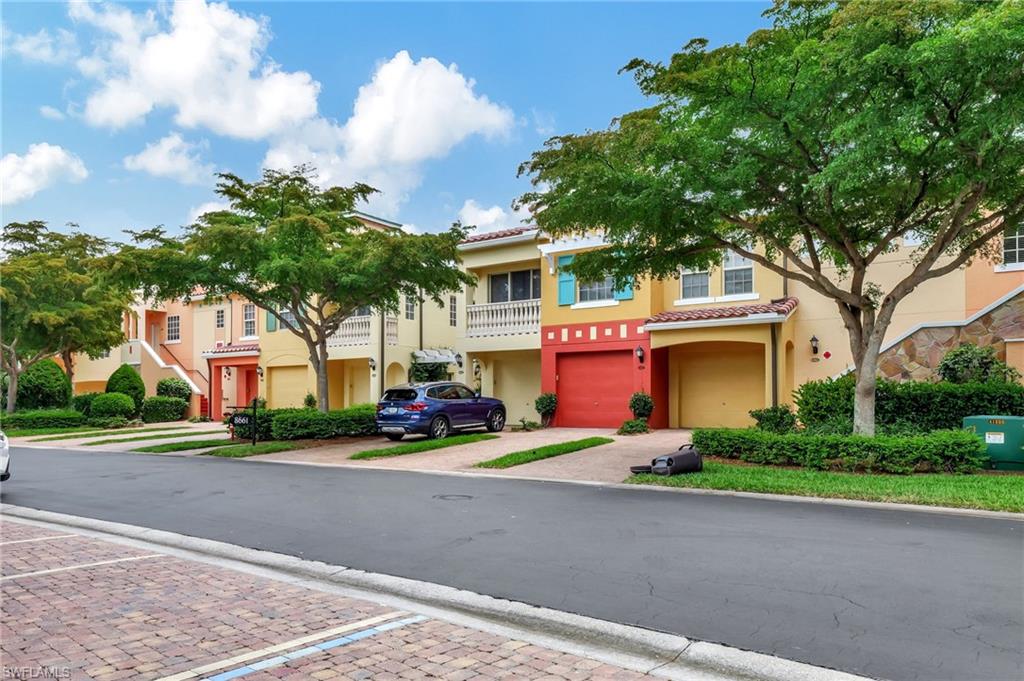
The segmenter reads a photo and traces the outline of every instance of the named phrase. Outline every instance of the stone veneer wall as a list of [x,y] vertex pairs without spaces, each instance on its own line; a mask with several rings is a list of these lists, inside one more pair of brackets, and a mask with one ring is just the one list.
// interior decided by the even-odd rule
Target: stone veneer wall
[[965,326],[946,326],[920,329],[882,353],[879,362],[879,376],[894,380],[916,380],[925,381],[938,379],[936,370],[946,352],[964,343],[995,347],[999,358],[1006,361],[1006,339],[1024,338],[1024,294],[1020,294]]

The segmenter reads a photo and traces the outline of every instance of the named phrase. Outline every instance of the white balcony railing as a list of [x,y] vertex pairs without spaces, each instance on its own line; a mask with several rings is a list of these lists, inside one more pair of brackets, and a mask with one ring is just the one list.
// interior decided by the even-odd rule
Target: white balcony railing
[[[344,320],[334,334],[328,338],[328,347],[346,347],[368,345],[371,341],[371,336],[375,322],[379,324],[379,319],[372,315],[354,315]],[[388,316],[385,320],[385,330],[386,340],[389,345],[396,345],[398,341],[398,319]]]
[[467,337],[495,336],[540,333],[540,299],[471,305],[467,306]]

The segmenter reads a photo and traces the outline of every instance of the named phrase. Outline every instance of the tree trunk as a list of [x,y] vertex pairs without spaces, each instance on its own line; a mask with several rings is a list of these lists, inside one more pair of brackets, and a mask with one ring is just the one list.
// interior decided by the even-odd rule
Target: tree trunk
[[15,410],[18,385],[18,373],[16,369],[8,371],[8,380],[7,393],[6,414],[12,414]]
[[856,378],[854,398],[853,433],[862,435],[874,436],[876,431],[876,396],[878,361],[881,341],[884,336],[885,329],[876,321],[870,332],[862,354],[854,357]]
[[319,411],[325,413],[329,411],[329,396],[328,373],[327,369],[328,357],[326,339],[322,338],[310,348],[310,360],[316,375],[317,402]]
[[72,386],[72,392],[74,392],[74,354],[69,350],[65,350],[61,352],[61,356],[64,366],[66,374]]

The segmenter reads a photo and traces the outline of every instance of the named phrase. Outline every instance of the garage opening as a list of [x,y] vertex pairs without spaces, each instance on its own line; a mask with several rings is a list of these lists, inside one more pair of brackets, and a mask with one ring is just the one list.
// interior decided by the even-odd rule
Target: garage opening
[[745,427],[753,424],[748,411],[766,407],[766,370],[765,345],[758,343],[717,341],[686,344],[671,347],[669,353],[670,426],[675,427]]
[[631,417],[628,405],[633,389],[633,355],[631,350],[586,352],[558,354],[557,362],[557,387],[558,405],[556,413],[556,426],[618,428],[623,421]]

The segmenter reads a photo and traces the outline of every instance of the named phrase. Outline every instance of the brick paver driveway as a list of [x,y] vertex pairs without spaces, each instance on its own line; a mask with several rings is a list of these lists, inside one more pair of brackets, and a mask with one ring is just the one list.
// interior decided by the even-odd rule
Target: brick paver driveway
[[476,678],[633,679],[642,675],[594,661],[373,603],[75,534],[4,519],[0,526],[2,621],[0,626],[3,678],[140,679],[184,680],[189,679],[369,679],[382,680],[440,678],[455,680]]

